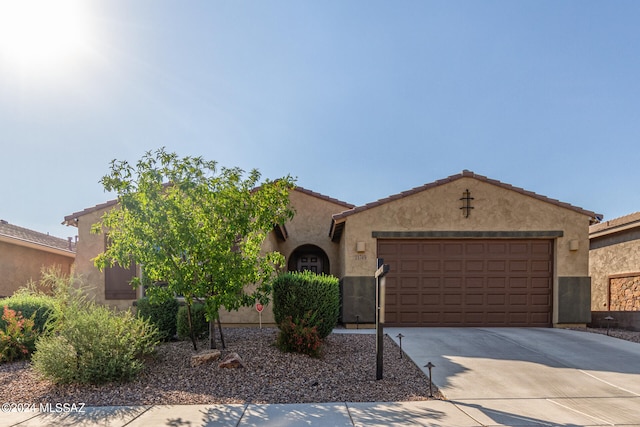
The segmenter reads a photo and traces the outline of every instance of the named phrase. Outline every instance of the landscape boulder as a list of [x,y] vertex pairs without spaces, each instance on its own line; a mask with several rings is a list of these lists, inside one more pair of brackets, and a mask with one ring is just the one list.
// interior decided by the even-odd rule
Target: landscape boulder
[[221,362],[217,365],[221,368],[245,368],[244,363],[241,358],[237,353],[231,353]]
[[211,363],[218,360],[222,353],[218,350],[206,350],[206,351],[196,354],[191,357],[191,366],[194,367],[199,366],[205,364]]

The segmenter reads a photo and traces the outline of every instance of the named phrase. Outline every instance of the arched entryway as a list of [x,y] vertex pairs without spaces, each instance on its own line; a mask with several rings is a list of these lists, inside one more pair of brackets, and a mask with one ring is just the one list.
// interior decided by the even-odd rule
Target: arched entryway
[[288,271],[303,271],[308,270],[317,273],[322,273],[329,274],[330,270],[329,261],[328,257],[322,249],[314,245],[309,244],[300,246],[293,251],[289,258],[287,266]]

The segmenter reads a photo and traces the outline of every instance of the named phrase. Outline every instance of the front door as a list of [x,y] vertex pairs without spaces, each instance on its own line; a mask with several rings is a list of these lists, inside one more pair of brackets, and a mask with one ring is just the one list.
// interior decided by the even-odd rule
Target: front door
[[323,270],[322,261],[322,257],[315,254],[303,254],[298,257],[297,266],[297,271],[302,271],[309,270],[315,273],[321,273]]

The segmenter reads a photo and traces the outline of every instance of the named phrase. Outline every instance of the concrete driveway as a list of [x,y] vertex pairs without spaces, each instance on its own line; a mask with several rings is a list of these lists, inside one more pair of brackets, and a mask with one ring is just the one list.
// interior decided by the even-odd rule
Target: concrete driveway
[[427,373],[425,366],[429,361],[436,366],[432,370],[434,384],[463,412],[482,425],[536,426],[541,425],[581,426],[640,425],[640,344],[632,343],[603,335],[560,329],[514,328],[385,328],[385,332],[397,342],[399,333],[403,334],[402,349]]

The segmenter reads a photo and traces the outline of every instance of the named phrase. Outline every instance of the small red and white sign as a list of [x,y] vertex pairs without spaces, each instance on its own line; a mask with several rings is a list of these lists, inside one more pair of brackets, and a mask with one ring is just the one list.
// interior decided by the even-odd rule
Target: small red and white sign
[[258,313],[261,313],[262,312],[264,308],[263,304],[259,303],[256,303],[255,307]]

